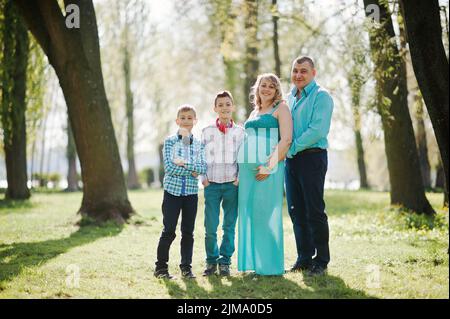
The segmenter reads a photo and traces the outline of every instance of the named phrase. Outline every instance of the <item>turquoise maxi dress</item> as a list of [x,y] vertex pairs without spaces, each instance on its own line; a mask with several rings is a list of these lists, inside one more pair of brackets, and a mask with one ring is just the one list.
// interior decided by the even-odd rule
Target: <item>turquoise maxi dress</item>
[[255,177],[257,172],[256,167],[266,164],[268,158],[279,141],[279,127],[278,120],[272,115],[278,106],[277,104],[269,113],[263,114],[248,120],[245,124],[246,136],[238,154],[239,170],[238,216],[239,220],[238,227],[238,271],[254,271],[260,275],[284,275],[284,257],[282,211],[284,176],[284,161],[280,161],[269,177],[262,181],[257,181]]

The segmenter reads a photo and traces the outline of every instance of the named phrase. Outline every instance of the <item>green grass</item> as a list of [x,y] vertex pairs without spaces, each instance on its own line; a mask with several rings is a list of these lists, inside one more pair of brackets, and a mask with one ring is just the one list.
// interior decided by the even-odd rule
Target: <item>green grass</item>
[[[328,275],[321,278],[311,278],[298,273],[289,273],[282,277],[263,277],[238,273],[233,266],[231,278],[201,278],[204,262],[203,197],[200,193],[198,217],[196,223],[193,270],[199,276],[194,280],[182,280],[178,271],[179,255],[179,233],[172,246],[170,269],[179,279],[168,281],[156,279],[152,275],[162,220],[160,211],[162,192],[158,190],[130,191],[130,200],[138,213],[128,225],[122,226],[113,225],[76,227],[79,217],[76,213],[81,201],[81,193],[35,193],[29,202],[0,201],[0,298],[449,298],[448,235],[448,210],[441,210],[442,194],[427,194],[433,206],[439,211],[439,217],[433,222],[423,217],[413,217],[389,208],[389,193],[363,191],[353,192],[341,191],[326,191],[326,200],[330,226],[331,261]],[[295,242],[289,217],[284,215],[285,267],[289,267],[295,260]],[[79,275],[78,285],[73,284],[74,273]],[[236,266],[236,255],[232,264]]]

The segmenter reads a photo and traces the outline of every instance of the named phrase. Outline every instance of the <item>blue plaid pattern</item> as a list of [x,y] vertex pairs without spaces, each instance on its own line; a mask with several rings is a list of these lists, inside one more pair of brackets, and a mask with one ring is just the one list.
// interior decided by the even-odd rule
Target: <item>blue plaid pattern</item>
[[[194,137],[191,145],[185,146],[180,139],[179,141],[178,135],[173,135],[166,138],[163,149],[163,157],[165,174],[163,181],[164,190],[175,196],[184,196],[196,194],[198,193],[198,177],[191,176],[194,171],[199,175],[202,175],[206,173],[207,166],[205,156],[204,145]],[[176,157],[185,159],[185,163],[184,167],[176,165],[173,161]]]

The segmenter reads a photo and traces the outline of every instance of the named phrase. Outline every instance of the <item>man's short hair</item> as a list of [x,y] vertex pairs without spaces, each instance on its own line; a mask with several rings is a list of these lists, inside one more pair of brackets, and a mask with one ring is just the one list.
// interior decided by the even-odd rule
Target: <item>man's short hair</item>
[[234,104],[234,100],[232,95],[229,91],[225,90],[224,91],[218,92],[216,95],[214,102],[214,106],[216,106],[217,100],[219,98],[227,97],[231,99],[232,104]]
[[177,110],[177,117],[179,117],[180,113],[185,112],[189,112],[189,111],[193,112],[195,117],[196,117],[196,111],[194,107],[194,106],[188,104],[184,104],[180,106],[179,106]]
[[303,56],[299,57],[294,60],[294,64],[301,64],[306,62],[309,63],[312,68],[315,68],[315,65],[313,59],[307,56]]

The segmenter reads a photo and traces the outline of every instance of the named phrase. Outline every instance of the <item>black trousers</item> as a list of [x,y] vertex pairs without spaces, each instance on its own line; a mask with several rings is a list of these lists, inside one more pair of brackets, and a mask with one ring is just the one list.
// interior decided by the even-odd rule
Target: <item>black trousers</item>
[[330,260],[329,243],[329,230],[328,219],[325,211],[324,192],[325,177],[328,165],[327,150],[320,151],[322,152],[297,154],[291,159],[286,160],[285,176],[286,178],[286,194],[289,214],[292,220],[298,254],[297,263],[304,264],[314,264],[322,267],[326,267]]
[[194,238],[194,228],[197,211],[198,195],[175,196],[165,191],[162,205],[163,221],[163,225],[164,227],[160,238],[157,250],[157,255],[156,270],[164,269],[168,269],[169,253],[170,247],[176,236],[175,232],[180,212],[182,216],[181,223],[181,260],[180,269],[190,269],[192,261]]

